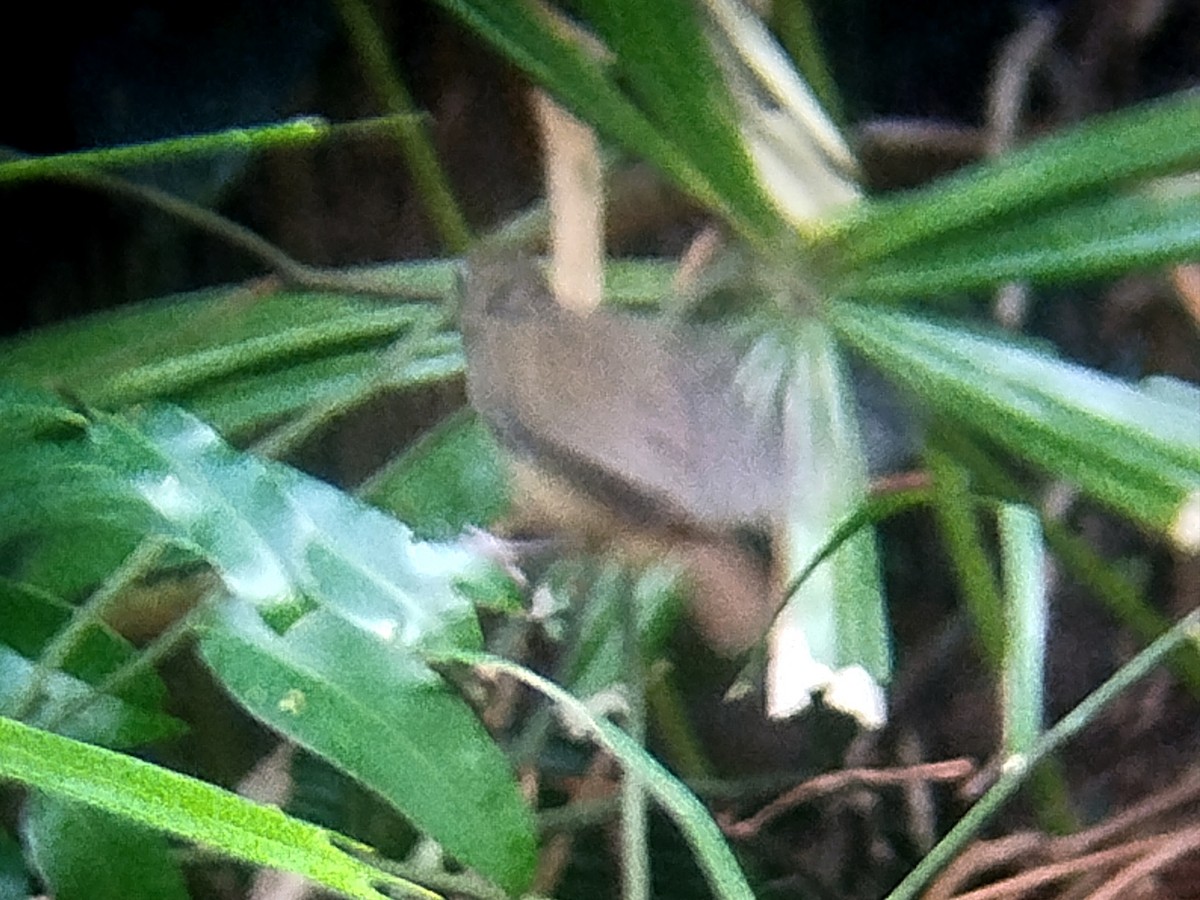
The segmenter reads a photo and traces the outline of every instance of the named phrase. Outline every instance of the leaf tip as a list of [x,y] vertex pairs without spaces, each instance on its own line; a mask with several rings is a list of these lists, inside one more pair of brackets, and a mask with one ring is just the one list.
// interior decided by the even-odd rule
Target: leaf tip
[[1200,553],[1200,490],[1195,490],[1190,493],[1181,504],[1171,527],[1169,534],[1176,546],[1192,554]]

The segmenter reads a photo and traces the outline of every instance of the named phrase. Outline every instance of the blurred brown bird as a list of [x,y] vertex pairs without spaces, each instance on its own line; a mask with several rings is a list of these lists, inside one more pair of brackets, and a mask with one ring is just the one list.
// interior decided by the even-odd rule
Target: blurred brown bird
[[736,540],[738,530],[767,531],[784,513],[786,472],[779,415],[751,404],[739,386],[737,354],[713,332],[676,327],[601,310],[583,316],[558,305],[534,259],[490,250],[468,261],[461,324],[467,359],[467,387],[471,403],[513,457],[520,518],[595,545],[634,546],[642,561],[671,552],[682,554],[693,581],[697,627],[717,650],[737,653],[762,636],[775,609],[763,562]]

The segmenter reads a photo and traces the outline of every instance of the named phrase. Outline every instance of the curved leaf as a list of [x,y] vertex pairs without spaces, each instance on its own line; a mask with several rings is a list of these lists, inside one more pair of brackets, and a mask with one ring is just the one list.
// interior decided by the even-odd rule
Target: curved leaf
[[462,860],[511,890],[520,890],[532,875],[534,844],[532,816],[518,792],[506,760],[463,702],[420,660],[417,649],[444,646],[477,649],[482,641],[470,604],[454,588],[455,581],[470,575],[478,565],[474,556],[454,546],[418,543],[402,523],[286,466],[233,450],[203,423],[174,408],[157,408],[136,417],[136,428],[110,416],[92,428],[94,443],[173,529],[175,537],[212,565],[232,598],[216,612],[201,644],[204,657],[237,698],[253,713],[377,792]]
[[829,307],[830,320],[836,330],[884,371],[937,411],[978,431],[1015,453],[1071,481],[1102,502],[1187,546],[1198,538],[1180,524],[1200,496],[1200,405],[1156,388],[1143,388],[1005,341],[900,313],[842,302]]
[[873,261],[902,254],[949,233],[1003,219],[1013,213],[1032,213],[1046,208],[1050,203],[1122,186],[1133,180],[1192,169],[1200,162],[1200,93],[1184,92],[1086,122],[1075,129],[1049,137],[999,158],[944,178],[925,188],[861,205],[830,227],[826,240],[836,246],[848,271]]
[[1165,198],[1143,195],[1094,198],[1050,211],[985,223],[862,266],[834,286],[837,295],[873,300],[889,300],[992,288],[1011,281],[1046,283],[1111,277],[1133,270],[1193,259],[1200,255],[1200,203],[1195,195]]
[[[14,779],[60,798],[94,807],[167,833],[200,843],[247,862],[294,872],[348,896],[365,900],[384,900],[383,886],[396,889],[404,896],[438,900],[438,896],[370,865],[335,845],[336,834],[288,816],[275,807],[259,805],[210,784],[125,755],[55,735],[0,716],[0,778]],[[342,846],[354,846],[352,842],[340,837]]]

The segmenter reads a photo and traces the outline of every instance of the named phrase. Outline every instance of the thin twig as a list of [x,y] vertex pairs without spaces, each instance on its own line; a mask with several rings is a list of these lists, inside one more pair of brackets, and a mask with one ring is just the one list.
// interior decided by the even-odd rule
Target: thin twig
[[846,769],[821,775],[804,782],[769,804],[747,819],[724,826],[723,830],[734,839],[748,839],[754,837],[764,826],[786,812],[812,799],[852,787],[883,787],[909,784],[913,782],[945,781],[961,781],[971,776],[977,770],[975,763],[967,759],[954,759],[897,768],[879,769],[866,768]]
[[1074,856],[1126,834],[1145,834],[1151,820],[1200,797],[1200,769],[1195,768],[1174,784],[1148,797],[1136,804],[1110,817],[1096,827],[1054,840],[1055,853],[1065,856]]
[[1043,735],[1023,757],[1010,759],[1001,778],[966,814],[889,896],[890,900],[909,900],[917,895],[928,881],[962,851],[986,821],[995,814],[1025,781],[1030,772],[1099,716],[1100,712],[1122,693],[1165,661],[1178,648],[1188,644],[1195,645],[1200,638],[1200,609],[1185,617],[1126,664]]
[[[176,220],[214,237],[257,260],[289,287],[313,291],[393,298],[400,295],[413,299],[444,299],[443,291],[433,291],[422,285],[398,285],[393,277],[369,271],[342,270],[308,265],[293,258],[280,248],[248,228],[221,214],[152,186],[132,181],[99,169],[82,167],[50,172],[45,177],[137,203],[157,210]],[[4,147],[0,152],[0,158],[23,159],[25,155]]]
[[[1049,865],[1044,865],[1018,875],[963,894],[952,894],[952,900],[1011,900],[1036,888],[1040,888],[1074,875],[1093,873],[1105,867],[1139,857],[1160,843],[1160,838],[1156,837],[1133,842]],[[946,895],[942,892],[931,890],[925,897],[941,897]]]
[[435,148],[415,110],[411,96],[392,63],[387,43],[368,5],[360,0],[338,0],[337,5],[355,54],[372,91],[388,112],[395,114],[396,135],[414,182],[425,203],[426,209],[445,246],[453,253],[463,253],[471,241],[471,233],[463,213],[455,199]]
[[1040,854],[1046,850],[1046,837],[1039,832],[1023,831],[992,840],[977,842],[947,866],[941,874],[929,887],[923,895],[922,900],[950,900],[961,886],[978,878],[981,873],[998,869],[1019,859],[1040,861],[1044,858]]
[[1127,895],[1134,885],[1182,857],[1200,851],[1200,826],[1162,836],[1159,840],[1160,846],[1135,863],[1126,867],[1106,882],[1104,886],[1092,894],[1089,900],[1114,900]]

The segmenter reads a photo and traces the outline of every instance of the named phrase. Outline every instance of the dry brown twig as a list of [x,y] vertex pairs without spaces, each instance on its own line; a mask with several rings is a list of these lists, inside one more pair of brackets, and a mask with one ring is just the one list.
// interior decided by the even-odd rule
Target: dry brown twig
[[[1029,832],[977,843],[946,869],[925,894],[926,900],[1013,900],[1071,878],[1077,879],[1072,896],[1096,900],[1136,896],[1137,888],[1184,857],[1200,850],[1200,825],[1173,826],[1165,820],[1173,813],[1183,810],[1185,814],[1200,798],[1200,769],[1190,771],[1176,783],[1090,829],[1059,839]],[[963,886],[994,870],[1024,863],[1027,870],[973,890],[959,893]]]
[[852,787],[883,787],[908,785],[914,782],[933,782],[960,781],[969,777],[976,771],[976,764],[966,758],[903,767],[882,769],[866,768],[845,769],[824,774],[803,782],[768,804],[749,818],[724,824],[723,829],[730,838],[744,840],[754,837],[763,827],[786,812],[817,797],[823,796]]

